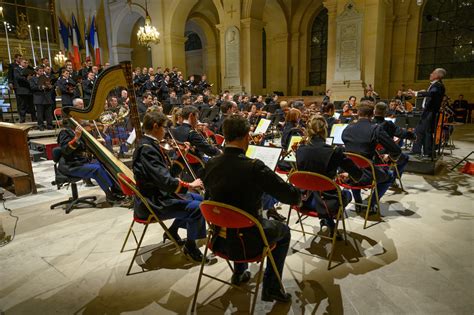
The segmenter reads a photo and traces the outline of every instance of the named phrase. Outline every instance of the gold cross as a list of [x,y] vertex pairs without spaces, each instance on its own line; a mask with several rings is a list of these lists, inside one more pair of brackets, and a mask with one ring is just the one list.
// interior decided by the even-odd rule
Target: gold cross
[[237,11],[233,9],[233,4],[231,4],[231,10],[226,13],[230,13],[231,17],[232,19],[233,17],[233,13],[236,12],[237,12]]
[[19,15],[23,22],[24,20],[25,22],[26,15],[23,13],[22,13]]
[[16,51],[21,54],[24,55],[26,51],[26,49],[21,46],[21,42],[16,48]]

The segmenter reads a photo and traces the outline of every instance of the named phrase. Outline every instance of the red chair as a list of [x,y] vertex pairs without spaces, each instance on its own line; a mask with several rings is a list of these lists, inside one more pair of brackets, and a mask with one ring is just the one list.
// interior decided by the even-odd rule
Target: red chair
[[[266,258],[270,259],[274,271],[280,283],[282,290],[285,291],[271,251],[275,248],[275,244],[269,244],[261,224],[255,217],[244,211],[235,207],[222,203],[211,201],[203,201],[200,205],[201,211],[209,226],[205,249],[193,301],[191,312],[195,312],[202,275],[229,285],[235,288],[249,293],[254,295],[252,304],[250,314],[254,313],[259,287],[262,280],[264,262]],[[233,271],[230,260],[225,254],[215,251],[211,247],[211,239],[215,236],[216,232],[215,226],[222,229],[232,228],[233,229],[254,227],[258,229],[264,245],[262,250],[262,254],[247,260],[233,261],[236,262],[256,262],[260,263],[259,274],[257,281],[255,290],[248,290],[234,285],[227,281],[218,278],[208,274],[204,273],[205,258],[209,249],[211,249],[215,255],[226,260],[231,270]]]
[[[139,250],[149,225],[153,223],[159,223],[168,237],[175,245],[178,250],[183,251],[179,245],[174,237],[170,233],[166,226],[163,222],[154,212],[146,199],[138,190],[136,186],[134,181],[122,173],[119,173],[117,177],[118,177],[119,183],[123,193],[127,196],[134,196],[140,199],[145,206],[149,212],[148,219],[144,220],[134,217],[130,226],[122,247],[120,252],[122,253],[129,238],[130,234],[132,234],[135,240],[137,247],[136,247],[126,275],[129,275],[135,259],[138,255]],[[133,227],[135,223],[143,224],[144,228],[139,240],[138,240]]]
[[62,126],[62,120],[61,122],[62,116],[62,108],[55,108],[53,112],[54,118],[56,122],[56,129],[60,129]]
[[[374,194],[376,199],[377,211],[376,209],[379,219],[379,223],[382,221],[380,211],[380,205],[378,195],[377,184],[374,165],[373,165],[372,161],[361,155],[353,153],[346,152],[345,154],[360,168],[369,169],[372,175],[372,183],[365,185],[351,185],[342,181],[338,178],[335,182],[340,186],[349,189],[370,190],[370,194],[368,199],[368,203],[366,207],[366,211],[364,225],[364,229],[368,228],[367,227],[367,223],[369,214],[369,211],[373,201],[372,201]],[[357,205],[362,206],[366,205],[354,203]]]
[[223,145],[225,139],[223,135],[218,134],[214,134],[214,135],[217,145],[222,146],[222,143]]
[[[347,245],[347,236],[344,218],[344,210],[341,191],[338,185],[331,179],[323,175],[311,172],[299,171],[292,172],[289,177],[289,182],[299,189],[319,193],[323,193],[321,192],[336,190],[338,198],[339,208],[337,212],[336,219],[335,228],[333,236],[329,236],[320,235],[322,238],[326,238],[332,240],[332,249],[329,257],[328,270],[331,269],[331,265],[333,254],[335,250],[338,227],[339,221],[342,220],[344,239]],[[301,230],[291,229],[296,231],[313,235],[319,235],[309,232],[305,232],[302,220],[302,216],[314,217],[318,217],[318,212],[311,210],[309,210],[294,205],[290,206],[287,221],[288,226],[292,209],[296,211],[301,228]]]
[[[400,174],[398,168],[397,160],[395,160],[390,157],[389,156],[390,160],[387,163],[375,164],[375,166],[384,167],[386,167],[391,170],[394,169],[398,180],[400,184],[401,191],[405,191],[403,185]],[[379,159],[383,162],[383,154],[384,148],[381,144],[377,144],[376,148],[375,149]]]

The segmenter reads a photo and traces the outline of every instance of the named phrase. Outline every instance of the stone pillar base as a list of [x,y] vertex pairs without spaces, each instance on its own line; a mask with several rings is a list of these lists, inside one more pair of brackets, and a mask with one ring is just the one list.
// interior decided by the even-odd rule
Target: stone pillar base
[[364,95],[364,89],[362,80],[347,80],[345,81],[334,81],[331,86],[332,95],[331,99],[335,101],[345,101],[349,99],[352,95],[357,97],[357,104]]

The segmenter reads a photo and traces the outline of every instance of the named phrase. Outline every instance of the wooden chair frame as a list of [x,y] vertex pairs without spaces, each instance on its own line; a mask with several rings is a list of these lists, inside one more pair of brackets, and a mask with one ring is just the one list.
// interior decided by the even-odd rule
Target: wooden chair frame
[[[129,238],[130,234],[132,234],[137,245],[134,251],[134,253],[126,274],[129,275],[136,257],[138,256],[138,253],[146,232],[148,228],[149,224],[155,223],[159,223],[168,237],[174,244],[178,250],[182,252],[182,249],[179,245],[176,240],[171,234],[166,226],[161,219],[159,219],[144,196],[140,193],[134,183],[127,177],[122,172],[117,175],[120,185],[124,186],[132,192],[136,197],[140,199],[150,213],[146,221],[144,222],[138,222],[145,225],[141,235],[138,240],[133,227],[136,219],[132,219],[132,222],[128,230],[127,234],[120,251],[122,253]],[[124,191],[127,196],[131,194]]]
[[345,225],[344,212],[344,206],[343,206],[341,189],[334,181],[327,177],[318,173],[302,171],[296,171],[289,174],[289,182],[299,189],[306,190],[310,190],[314,192],[322,192],[330,189],[318,190],[312,190],[307,187],[300,186],[294,184],[292,179],[295,176],[303,175],[320,179],[324,180],[332,186],[337,192],[339,206],[336,217],[336,221],[334,234],[332,237],[305,231],[302,221],[303,221],[303,216],[301,213],[300,208],[293,205],[289,206],[289,211],[287,219],[287,225],[289,225],[290,216],[292,210],[295,210],[298,216],[298,221],[301,227],[301,230],[290,228],[292,230],[303,233],[303,237],[307,233],[314,236],[319,236],[322,238],[328,239],[332,241],[332,246],[330,256],[329,254],[328,270],[330,270],[333,256],[336,246],[336,241],[339,221],[342,221],[343,229],[344,241],[347,246],[347,234]]
[[[204,272],[205,259],[208,253],[210,241],[215,234],[214,224],[207,218],[203,210],[203,215],[209,227],[206,241],[206,245],[195,291],[191,311],[191,313],[195,313],[197,304],[197,299],[201,282],[203,276],[210,278],[231,286],[242,291],[247,292],[254,295],[251,307],[250,314],[254,314],[259,287],[263,277],[263,267],[265,259],[266,258],[270,259],[271,264],[276,275],[283,292],[285,292],[281,277],[279,273],[271,251],[274,248],[269,244],[261,224],[255,217],[240,209],[223,203],[212,201],[204,201],[200,204],[201,210],[206,206],[211,206],[223,208],[237,213],[251,221],[253,225],[258,229],[264,244],[260,259],[252,262],[260,263],[255,290],[244,289],[229,282],[208,274]],[[226,261],[232,271],[233,269],[228,258]],[[213,211],[217,213],[218,209],[214,207]]]

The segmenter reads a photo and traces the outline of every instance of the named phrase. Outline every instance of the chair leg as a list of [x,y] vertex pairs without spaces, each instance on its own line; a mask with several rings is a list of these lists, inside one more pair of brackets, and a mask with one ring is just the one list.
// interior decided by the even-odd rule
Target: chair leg
[[[260,283],[262,282],[263,274],[263,267],[265,259],[265,257],[263,253],[262,258],[262,259],[260,262],[260,266],[257,279],[255,291],[251,307],[250,314],[254,314],[256,303],[257,298],[259,291]],[[265,248],[264,251],[264,253],[270,249]]]
[[278,270],[272,254],[270,249],[268,249],[268,252],[267,259],[270,259],[271,264],[276,276],[277,276],[281,289],[283,292],[287,292],[286,291],[283,285],[282,281],[281,276]]
[[368,199],[368,204],[366,210],[365,219],[363,229],[366,229],[366,227],[368,219],[370,209],[371,203],[372,205],[372,200],[374,192],[374,189],[371,189],[370,195]]
[[299,211],[296,211],[296,212],[298,216],[298,220],[300,224],[302,231],[304,238],[305,236],[305,232],[304,227],[302,221],[302,217]]
[[129,275],[135,259],[137,257],[139,249],[143,240],[143,239],[148,227],[148,224],[145,224],[145,226],[139,241],[133,255],[131,262],[127,271],[127,276]]
[[399,171],[397,166],[395,163],[394,167],[396,172],[397,178],[400,184],[400,187],[402,191],[405,191],[403,185]]
[[340,220],[342,221],[343,229],[344,239],[346,246],[347,244],[347,236],[345,222],[344,213],[342,207],[343,206],[341,206],[338,212],[338,213],[336,221],[335,231],[337,232],[338,225],[338,221]]
[[129,237],[134,225],[135,220],[132,220],[132,222],[129,228],[125,239],[123,243],[123,245],[120,251],[121,254],[124,250],[124,249]]
[[290,205],[288,214],[287,219],[287,225],[289,226],[290,217],[292,209],[291,205]]
[[336,239],[337,235],[336,230],[332,238],[332,246],[330,256],[329,255],[328,270],[332,269],[331,268],[331,264],[334,252],[335,252],[336,246]]
[[228,259],[226,259],[226,261],[228,265],[232,272],[233,273],[234,273],[234,269],[230,263]]
[[203,255],[203,259],[201,263],[200,271],[198,276],[198,280],[196,285],[196,289],[194,295],[191,311],[192,314],[195,313],[197,301],[198,294],[200,286],[201,281],[202,279],[203,271],[205,263],[205,258],[207,255],[208,249],[208,245],[211,237],[211,233],[208,233],[208,237],[207,235],[205,250]]

